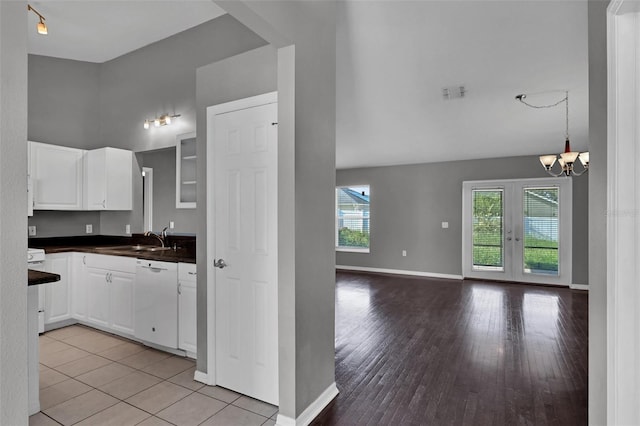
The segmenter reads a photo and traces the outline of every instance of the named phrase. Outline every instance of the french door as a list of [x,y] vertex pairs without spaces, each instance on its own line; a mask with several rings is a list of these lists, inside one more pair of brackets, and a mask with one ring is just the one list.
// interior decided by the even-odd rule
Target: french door
[[572,181],[568,178],[548,178],[544,179],[473,181],[463,182],[463,239],[462,268],[464,277],[509,281],[565,285],[571,285],[572,261]]

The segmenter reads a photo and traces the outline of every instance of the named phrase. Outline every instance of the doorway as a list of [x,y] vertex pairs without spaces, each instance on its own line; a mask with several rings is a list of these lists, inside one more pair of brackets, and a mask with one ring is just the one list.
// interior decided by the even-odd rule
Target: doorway
[[463,183],[463,276],[470,278],[563,285],[571,285],[572,263],[572,236],[571,232],[572,202],[572,180],[563,178],[557,179],[542,179],[471,181]]

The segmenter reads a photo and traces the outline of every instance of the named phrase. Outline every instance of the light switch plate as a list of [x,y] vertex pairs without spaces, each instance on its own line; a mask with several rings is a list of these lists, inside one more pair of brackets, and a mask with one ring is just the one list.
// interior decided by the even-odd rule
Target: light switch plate
[[442,222],[442,227],[443,229],[447,229],[449,227],[449,223],[447,222]]
[[36,236],[36,226],[28,226],[28,235],[31,236]]
[[174,221],[170,221],[169,223],[169,227],[170,229],[174,229],[175,225]]
[[92,229],[92,224],[86,224],[86,232],[87,234],[91,234],[93,232]]
[[131,229],[130,224],[126,224],[125,229],[125,233],[127,234],[131,234]]

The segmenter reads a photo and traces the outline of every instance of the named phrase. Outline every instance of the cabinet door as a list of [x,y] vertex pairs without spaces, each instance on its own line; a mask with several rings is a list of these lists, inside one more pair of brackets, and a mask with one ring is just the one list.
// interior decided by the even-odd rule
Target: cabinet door
[[108,282],[110,293],[110,314],[111,323],[110,327],[114,330],[127,334],[134,335],[134,320],[135,316],[134,307],[134,289],[135,275],[121,272],[113,271],[110,276]]
[[72,270],[70,288],[71,286],[71,298],[72,316],[77,319],[83,320],[87,320],[87,300],[86,265],[86,255],[82,253],[74,253],[72,257],[71,270]]
[[132,210],[133,172],[133,152],[126,150],[107,147],[86,152],[85,207],[89,210]]
[[60,254],[56,255],[47,255],[45,261],[45,271],[61,275],[59,281],[45,285],[45,314],[44,319],[46,324],[54,323],[63,320],[71,318],[70,301],[70,254]]
[[34,142],[29,142],[31,154],[31,176],[33,188],[34,210],[81,210],[83,206],[83,174],[84,166],[83,162],[84,150]]
[[197,334],[196,299],[196,281],[179,281],[179,304],[178,309],[179,317],[178,348],[195,354],[197,351]]
[[95,268],[87,268],[86,279],[87,303],[87,321],[105,327],[109,327],[109,288],[108,283],[109,271]]

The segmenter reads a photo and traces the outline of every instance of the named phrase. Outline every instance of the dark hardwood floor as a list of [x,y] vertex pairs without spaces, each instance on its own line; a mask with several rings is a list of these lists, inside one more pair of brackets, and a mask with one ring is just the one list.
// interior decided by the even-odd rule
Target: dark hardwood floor
[[340,394],[311,425],[430,425],[461,424],[472,425],[587,425],[588,317],[588,293],[568,289],[520,284],[444,280],[346,272],[337,272],[336,302],[336,381]]

